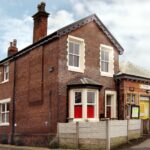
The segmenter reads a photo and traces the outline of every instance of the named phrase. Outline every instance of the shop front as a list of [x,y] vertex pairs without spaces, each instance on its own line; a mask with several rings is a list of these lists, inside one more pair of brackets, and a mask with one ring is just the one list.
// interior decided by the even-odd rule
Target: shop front
[[143,119],[149,119],[150,117],[150,98],[145,96],[140,96],[140,118]]

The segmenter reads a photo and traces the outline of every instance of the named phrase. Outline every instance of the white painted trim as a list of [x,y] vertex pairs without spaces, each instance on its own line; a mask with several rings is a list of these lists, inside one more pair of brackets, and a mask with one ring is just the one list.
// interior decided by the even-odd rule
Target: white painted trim
[[[90,122],[98,122],[99,120],[99,91],[96,89],[90,89],[84,88],[80,89],[80,88],[78,89],[71,89],[69,92],[69,118],[72,118],[72,121],[75,122],[87,122],[85,121]],[[95,114],[95,118],[87,118],[87,93],[88,91],[92,91],[95,92],[95,110],[94,108]],[[82,112],[83,118],[79,119],[81,118],[74,118],[74,93],[77,92],[81,92],[82,94]]]
[[105,93],[105,116],[106,118],[107,110],[106,111],[107,104],[106,106],[107,100],[107,95],[109,95],[113,96],[113,101],[112,99],[113,103],[111,105],[112,109],[111,110],[111,118],[116,118],[117,116],[116,111],[117,113],[116,109],[117,111],[117,92],[116,91],[112,91],[106,90]]
[[0,126],[9,126],[11,124],[7,123],[0,123]]
[[5,80],[4,79],[1,83],[0,81],[0,84],[3,84],[9,82],[9,79]]
[[[100,59],[99,57],[100,63],[100,70],[101,76],[113,77],[114,73],[114,51],[113,47],[107,45],[101,44],[100,45]],[[106,48],[109,52],[109,72],[107,72],[101,71],[101,54],[102,48]]]
[[84,42],[84,39],[77,37],[69,35],[68,34],[68,38],[74,40],[72,41],[77,40],[75,41],[80,41]]
[[[71,71],[79,72],[84,73],[85,65],[85,44],[84,39],[76,37],[69,35],[68,34],[67,45],[67,62],[68,70]],[[69,66],[69,41],[70,41],[80,44],[79,59],[79,67]]]
[[0,100],[0,104],[7,103],[9,103],[11,100],[11,98],[6,98],[8,99],[4,99]]
[[[9,67],[9,63],[5,63],[3,67],[4,67],[4,72],[3,73],[4,77],[4,81],[10,80],[9,79],[9,71],[10,71]],[[6,79],[6,73],[8,73],[8,79]],[[5,68],[6,69],[5,67],[8,67],[8,71],[6,72]]]

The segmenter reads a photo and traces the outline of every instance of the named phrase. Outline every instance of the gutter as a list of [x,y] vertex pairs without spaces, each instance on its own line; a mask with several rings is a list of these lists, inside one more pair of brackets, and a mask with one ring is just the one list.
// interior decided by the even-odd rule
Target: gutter
[[122,79],[127,79],[138,80],[146,82],[150,82],[150,78],[146,77],[138,76],[139,75],[135,75],[123,73],[121,74],[120,74],[116,75],[118,74],[114,75],[115,80]]

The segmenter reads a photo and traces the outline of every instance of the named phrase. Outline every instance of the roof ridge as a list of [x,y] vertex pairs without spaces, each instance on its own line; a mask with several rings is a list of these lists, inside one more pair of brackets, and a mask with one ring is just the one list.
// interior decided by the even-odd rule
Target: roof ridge
[[13,57],[18,57],[31,50],[36,47],[40,46],[54,39],[54,38],[58,38],[75,30],[81,27],[82,26],[87,25],[85,24],[92,22],[90,21],[95,21],[98,26],[103,32],[107,37],[113,44],[116,47],[120,54],[122,54],[124,50],[117,40],[115,38],[110,32],[107,28],[102,22],[97,15],[93,13],[93,14],[90,15],[75,22],[64,27],[59,29],[43,38],[35,43],[32,44],[21,50],[17,53],[16,54],[11,56],[12,57],[8,57],[0,61],[0,65],[1,64],[11,59],[13,59]]

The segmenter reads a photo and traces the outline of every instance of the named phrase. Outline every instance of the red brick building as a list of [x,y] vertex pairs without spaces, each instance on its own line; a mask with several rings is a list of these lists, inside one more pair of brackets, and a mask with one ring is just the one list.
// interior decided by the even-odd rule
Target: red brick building
[[18,51],[16,40],[11,43],[8,52],[8,57],[0,61],[0,130],[1,138],[3,134],[7,135],[9,142],[13,142],[17,136],[26,144],[43,144],[48,139],[56,135],[58,122],[79,121],[99,121],[99,119],[104,117],[117,118],[117,109],[118,105],[117,98],[117,90],[113,76],[115,74],[119,72],[119,56],[124,51],[122,47],[95,14],[89,16],[65,27],[47,36],[47,19],[49,15],[45,10],[45,3],[41,3],[38,7],[38,12],[33,17],[34,21],[33,44],[30,45],[22,50]]
[[[125,62],[121,64],[120,65],[120,72],[115,75],[116,83],[117,88],[118,88],[117,92],[118,96],[118,108],[119,114],[118,112],[119,118],[120,119],[125,119],[129,118],[134,119],[132,118],[150,119],[150,73],[142,68],[138,67],[135,65],[129,62]],[[136,110],[136,108],[140,108],[138,109],[137,110],[139,112],[133,114],[133,109],[135,109]]]

